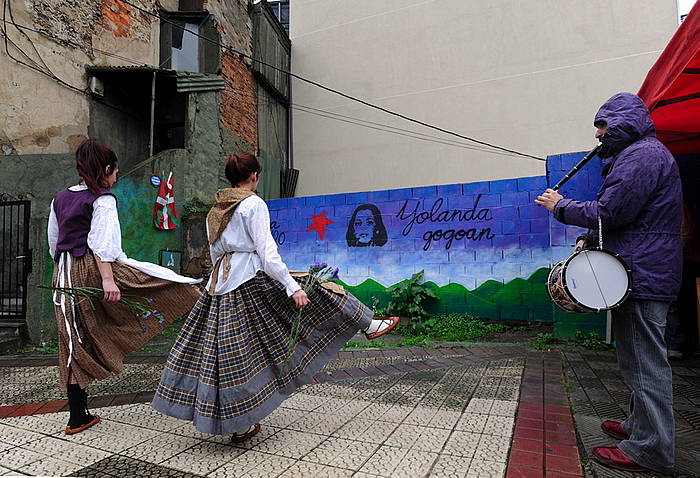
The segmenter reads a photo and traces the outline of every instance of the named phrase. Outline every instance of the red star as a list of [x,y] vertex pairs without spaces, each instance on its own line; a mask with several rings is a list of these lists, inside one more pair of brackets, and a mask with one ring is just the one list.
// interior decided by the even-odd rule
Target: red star
[[326,214],[324,210],[318,215],[312,215],[311,218],[312,222],[310,227],[305,231],[316,231],[318,235],[319,239],[324,239],[325,233],[325,228],[335,222],[326,218]]

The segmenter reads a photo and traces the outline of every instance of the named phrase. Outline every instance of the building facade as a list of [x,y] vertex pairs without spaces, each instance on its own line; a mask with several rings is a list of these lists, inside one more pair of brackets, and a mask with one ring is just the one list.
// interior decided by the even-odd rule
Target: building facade
[[[634,0],[578,2],[573,0],[551,2],[391,0],[386,1],[296,0],[290,7],[290,35],[293,45],[293,72],[381,106],[464,135],[542,158],[552,154],[591,149],[594,145],[592,119],[597,108],[613,93],[637,90],[646,73],[679,24],[676,0],[645,2],[643,9]],[[398,188],[543,175],[545,162],[500,152],[389,116],[295,79],[292,83],[293,111],[294,166],[300,170],[298,192],[303,195]]]
[[[131,257],[158,263],[162,250],[180,253],[179,271],[197,276],[207,274],[208,247],[202,230],[203,213],[223,179],[223,159],[234,152],[254,152],[262,158],[266,173],[259,192],[267,199],[280,197],[287,168],[288,144],[287,79],[251,60],[252,56],[288,70],[291,50],[287,34],[265,2],[205,0],[104,0],[32,1],[9,0],[3,29],[9,48],[0,50],[0,170],[0,192],[5,200],[28,200],[31,211],[28,221],[2,227],[27,228],[27,257],[18,263],[4,253],[1,279],[3,304],[0,335],[22,334],[25,329],[33,343],[51,336],[54,328],[51,298],[37,287],[50,281],[52,266],[45,239],[50,200],[59,189],[77,183],[73,152],[84,138],[95,138],[112,148],[120,159],[121,178],[114,190],[119,202],[124,251]],[[184,223],[174,231],[156,231],[152,217],[156,192],[148,180],[153,174],[164,178],[173,173],[176,203]],[[3,244],[18,240],[3,230]],[[26,274],[28,282],[16,284]]]

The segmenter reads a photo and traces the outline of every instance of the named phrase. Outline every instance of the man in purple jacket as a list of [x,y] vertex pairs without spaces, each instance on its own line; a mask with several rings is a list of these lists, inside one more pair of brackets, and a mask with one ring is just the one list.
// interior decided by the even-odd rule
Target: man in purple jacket
[[632,393],[629,418],[621,423],[606,420],[600,427],[610,436],[622,440],[617,447],[598,447],[593,449],[592,456],[601,464],[628,471],[655,471],[667,473],[672,471],[674,460],[674,423],[672,403],[672,371],[667,361],[664,334],[669,303],[676,299],[680,287],[682,256],[680,233],[682,210],[681,185],[678,168],[670,152],[655,136],[655,130],[647,108],[638,96],[628,93],[618,93],[604,103],[595,117],[596,136],[603,145],[598,155],[604,163],[602,185],[595,201],[578,201],[565,198],[549,188],[534,202],[553,212],[555,218],[562,223],[590,228],[577,247],[596,247],[598,218],[601,219],[606,249],[619,254],[632,270],[632,291],[628,299],[618,308],[612,310],[612,322],[620,370]]

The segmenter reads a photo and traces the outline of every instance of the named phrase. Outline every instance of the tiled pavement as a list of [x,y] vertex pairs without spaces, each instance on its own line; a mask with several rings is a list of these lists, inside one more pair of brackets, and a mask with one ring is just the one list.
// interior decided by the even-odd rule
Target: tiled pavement
[[[148,403],[162,367],[162,357],[132,358],[123,375],[92,388],[93,405],[104,419],[99,425],[70,438],[61,433],[66,421],[61,391],[54,388],[55,361],[34,362],[0,359],[0,416],[0,446],[0,474],[51,475],[98,477],[347,477],[368,478],[391,477],[572,477],[634,476],[630,474],[611,474],[586,462],[585,449],[607,440],[595,429],[603,418],[620,416],[623,393],[612,353],[566,352],[539,353],[506,346],[431,350],[412,348],[343,351],[313,382],[290,398],[263,422],[263,432],[249,443],[236,446],[223,437],[198,434],[189,423],[165,417],[152,410]],[[691,477],[700,468],[697,429],[700,413],[697,401],[700,367],[691,362],[676,368],[676,406],[679,417],[679,472]],[[567,398],[568,387],[574,409],[574,423]]]
[[[578,438],[583,449],[588,450],[596,446],[614,446],[617,442],[600,432],[600,423],[608,419],[621,421],[626,417],[630,393],[621,376],[613,352],[571,351],[564,354],[565,377],[577,430]],[[676,476],[693,477],[700,477],[700,355],[673,364],[674,413],[676,422]],[[590,475],[600,478],[624,478],[633,476],[633,473],[617,472],[592,462],[588,464]]]

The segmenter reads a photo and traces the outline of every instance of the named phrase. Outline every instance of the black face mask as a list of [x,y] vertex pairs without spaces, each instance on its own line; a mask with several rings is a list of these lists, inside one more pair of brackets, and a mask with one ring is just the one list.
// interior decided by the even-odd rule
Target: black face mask
[[602,159],[608,158],[613,156],[617,153],[616,149],[610,146],[605,145],[601,145],[601,147],[597,154],[598,157]]
[[603,140],[610,137],[609,133],[605,132],[599,139],[601,146],[597,154],[598,158],[605,159],[613,156],[619,152],[617,148],[613,147],[614,146],[604,144]]

